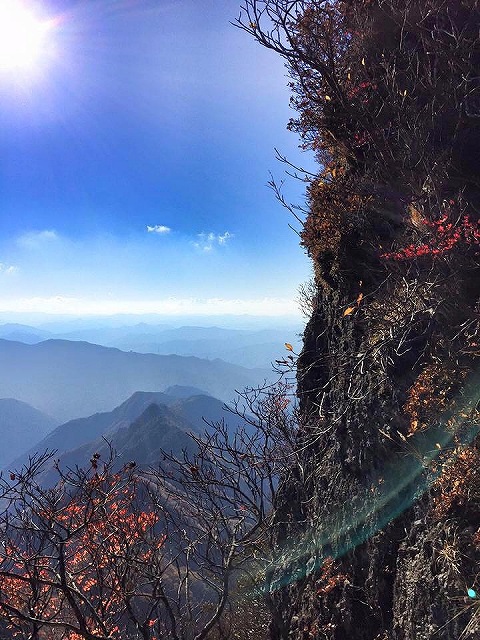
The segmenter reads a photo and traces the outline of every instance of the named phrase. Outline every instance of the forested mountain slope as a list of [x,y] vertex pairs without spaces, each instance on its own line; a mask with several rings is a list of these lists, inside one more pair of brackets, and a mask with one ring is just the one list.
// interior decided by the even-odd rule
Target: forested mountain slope
[[8,459],[8,467],[17,469],[28,462],[29,457],[49,451],[57,451],[57,457],[63,453],[77,448],[90,442],[95,441],[103,436],[108,437],[117,429],[128,427],[151,404],[155,403],[168,404],[174,402],[174,398],[163,393],[147,392],[136,392],[123,403],[111,411],[98,413],[82,418],[75,419],[59,425],[43,438],[28,442],[24,441],[24,448],[20,456]]

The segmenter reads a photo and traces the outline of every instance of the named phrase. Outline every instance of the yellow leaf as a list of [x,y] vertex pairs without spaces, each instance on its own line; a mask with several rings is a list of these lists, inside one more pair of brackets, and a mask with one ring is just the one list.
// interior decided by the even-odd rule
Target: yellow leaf
[[361,64],[364,66],[366,66],[365,59],[366,58],[362,58]]
[[327,101],[331,101],[331,97],[329,95],[325,95],[325,100]]
[[343,315],[344,317],[349,315],[353,313],[355,311],[355,307],[349,307],[344,311]]
[[349,72],[347,75],[347,79],[350,80],[351,80],[351,75]]
[[293,351],[293,346],[289,343],[286,342],[285,344],[285,348],[290,351]]

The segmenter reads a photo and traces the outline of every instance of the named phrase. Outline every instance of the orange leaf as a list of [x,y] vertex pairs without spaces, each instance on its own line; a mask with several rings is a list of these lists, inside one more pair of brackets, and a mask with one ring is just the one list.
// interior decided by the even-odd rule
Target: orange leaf
[[293,346],[289,343],[286,342],[285,344],[285,348],[290,351],[293,351]]
[[363,298],[363,293],[360,293],[357,298],[356,303],[358,305],[359,305]]
[[349,315],[353,313],[355,311],[355,307],[349,307],[344,311],[343,315],[344,317]]

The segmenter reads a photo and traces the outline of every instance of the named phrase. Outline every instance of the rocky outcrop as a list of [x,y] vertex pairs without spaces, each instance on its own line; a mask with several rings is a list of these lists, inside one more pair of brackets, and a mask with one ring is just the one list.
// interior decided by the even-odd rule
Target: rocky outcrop
[[[475,437],[479,388],[474,376],[475,360],[470,354],[450,353],[452,326],[447,323],[441,300],[457,309],[467,306],[462,293],[462,277],[456,273],[457,291],[432,289],[426,281],[410,299],[403,297],[399,285],[385,284],[365,293],[356,305],[362,289],[350,272],[349,277],[336,276],[336,286],[319,286],[317,308],[305,331],[303,351],[298,363],[298,391],[303,415],[298,440],[298,465],[284,483],[277,507],[281,559],[271,571],[270,584],[274,611],[273,638],[315,638],[369,640],[419,640],[468,637],[468,624],[479,634],[479,607],[466,591],[478,585],[480,550],[477,538],[480,525],[479,469],[471,468],[471,484],[464,495],[453,495],[459,486],[441,476],[443,468],[455,469],[455,455]],[[412,397],[422,373],[431,371],[432,393],[420,393],[420,406],[415,414]],[[423,410],[429,425],[419,427],[418,413]],[[457,319],[456,325],[468,322],[473,312]],[[434,377],[435,367],[444,374]],[[356,310],[344,315],[353,305]]]
[[[378,1],[337,3],[340,12],[329,14],[322,3],[313,3],[298,20],[296,32],[297,59],[291,63],[301,81],[295,87],[300,118],[294,126],[317,152],[324,167],[308,186],[309,211],[302,238],[315,266],[316,295],[298,363],[298,394],[301,410],[296,461],[279,491],[276,508],[278,555],[269,570],[269,595],[273,613],[272,638],[347,640],[455,640],[480,637],[480,404],[479,364],[480,326],[480,237],[477,153],[480,141],[478,121],[474,119],[471,89],[480,64],[479,11],[476,3]],[[338,48],[331,62],[338,76],[330,78],[324,41]],[[347,35],[341,46],[341,27]]]

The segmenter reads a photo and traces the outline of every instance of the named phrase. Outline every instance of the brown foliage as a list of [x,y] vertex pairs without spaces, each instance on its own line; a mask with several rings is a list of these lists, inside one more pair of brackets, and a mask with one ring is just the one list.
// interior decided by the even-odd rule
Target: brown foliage
[[433,363],[426,366],[422,371],[408,391],[408,399],[403,408],[409,419],[410,423],[409,436],[418,431],[425,430],[432,425],[433,421],[439,418],[449,409],[454,409],[454,395],[459,389],[466,376],[466,371],[457,370],[453,367],[437,363]]
[[[434,223],[442,218],[444,202],[462,197],[472,228],[477,229],[479,192],[477,181],[480,141],[480,85],[479,81],[480,47],[477,26],[480,19],[480,8],[476,0],[415,0],[411,2],[396,0],[327,0],[313,3],[300,0],[296,2],[249,0],[244,5],[245,16],[238,23],[265,46],[285,57],[292,79],[292,105],[299,114],[288,126],[300,135],[304,147],[314,151],[322,168],[318,177],[313,178],[309,190],[310,210],[301,239],[314,260],[316,271],[324,258],[330,263],[341,243],[340,239],[355,229],[365,229],[365,220],[370,228],[372,253],[403,256],[400,250],[392,251],[399,226],[409,226],[413,207],[427,223]],[[382,248],[372,230],[382,226]],[[436,253],[443,254],[451,245],[449,237]],[[411,258],[417,258],[416,245],[412,245]],[[425,245],[432,256],[438,247]]]
[[435,509],[434,513],[437,518],[445,518],[457,509],[464,507],[468,504],[478,511],[480,507],[480,453],[479,442],[470,445],[454,449],[443,462],[443,467],[435,485],[436,494],[434,498]]
[[316,582],[317,586],[317,595],[324,596],[328,594],[336,588],[345,585],[348,581],[348,577],[345,575],[338,572],[335,568],[335,564],[333,558],[329,557],[323,562],[319,577]]
[[165,628],[163,623],[166,612],[158,592],[163,589],[166,560],[164,530],[156,528],[161,516],[153,504],[139,498],[143,490],[128,467],[114,474],[111,460],[104,463],[95,456],[90,469],[72,471],[60,475],[57,487],[51,490],[42,489],[37,483],[37,475],[46,459],[32,460],[30,466],[0,483],[5,509],[0,515],[3,543],[0,550],[0,619],[5,622],[13,637],[41,640],[116,640],[124,637],[125,630],[142,629],[138,636],[145,640],[156,640]]
[[[50,457],[32,458],[26,468],[0,479],[2,545],[0,549],[0,622],[8,625],[8,636],[26,640],[189,640],[246,638],[247,616],[242,613],[248,605],[248,597],[255,592],[257,615],[251,626],[258,634],[265,633],[270,614],[256,588],[264,580],[276,528],[272,524],[272,507],[281,475],[292,462],[296,422],[287,383],[243,392],[230,411],[242,425],[231,431],[223,421],[210,425],[203,435],[192,434],[192,452],[177,456],[165,451],[157,469],[146,470],[131,462],[117,472],[114,451],[106,461],[95,453],[88,468],[63,471],[57,467],[58,482],[53,489],[46,489],[37,482],[43,466]],[[243,618],[237,627],[236,614]]]
[[303,244],[307,249],[315,264],[319,264],[324,255],[328,254],[333,256],[337,255],[342,235],[353,227],[355,217],[365,211],[371,198],[370,196],[361,196],[352,191],[346,179],[339,176],[335,173],[333,177],[326,181],[323,177],[312,182],[308,189],[308,198],[310,205],[310,213],[305,222],[301,235]]

